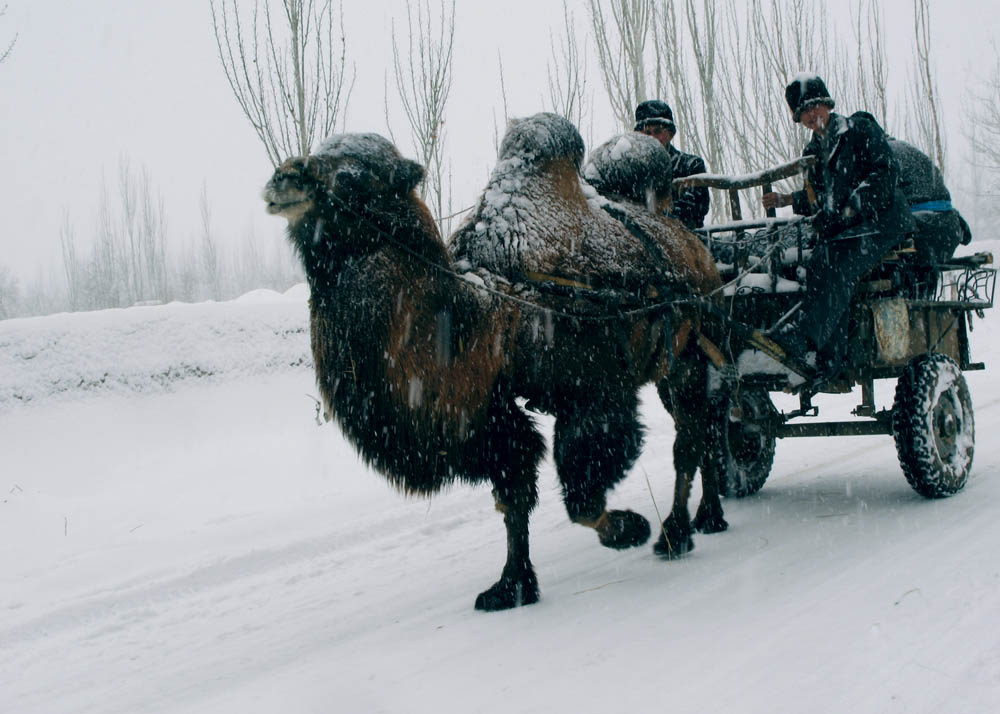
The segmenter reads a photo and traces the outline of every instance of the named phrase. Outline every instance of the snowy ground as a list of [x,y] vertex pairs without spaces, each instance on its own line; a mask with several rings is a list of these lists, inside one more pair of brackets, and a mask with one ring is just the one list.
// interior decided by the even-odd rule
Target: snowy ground
[[[888,437],[781,440],[771,479],[757,497],[725,501],[730,531],[696,538],[695,552],[671,564],[655,559],[649,546],[623,553],[602,549],[592,532],[567,522],[550,461],[541,472],[541,504],[531,519],[533,556],[544,595],[540,604],[503,613],[476,613],[472,600],[498,576],[505,552],[503,525],[487,488],[456,488],[429,501],[403,498],[361,465],[333,426],[316,426],[302,294],[259,295],[229,304],[178,305],[0,322],[0,713],[135,712],[541,712],[697,711],[702,712],[997,712],[1000,704],[1000,452],[991,441],[1000,428],[1000,386],[996,379],[1000,319],[993,310],[973,334],[973,357],[987,362],[988,371],[967,373],[976,410],[978,443],[971,481],[961,494],[929,502],[909,490]],[[612,496],[612,505],[636,509],[655,523],[670,505],[672,425],[649,389],[642,409],[650,434],[640,464]],[[835,400],[849,409],[857,398]]]

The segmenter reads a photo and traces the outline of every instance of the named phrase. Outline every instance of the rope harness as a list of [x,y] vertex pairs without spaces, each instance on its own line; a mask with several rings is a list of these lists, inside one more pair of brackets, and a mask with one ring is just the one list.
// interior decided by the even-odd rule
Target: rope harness
[[[661,311],[684,305],[706,308],[715,315],[720,314],[711,299],[738,283],[764,260],[778,245],[773,246],[762,258],[746,268],[733,279],[705,295],[661,300],[649,302],[626,291],[596,288],[582,282],[537,272],[525,272],[524,281],[540,291],[567,297],[582,298],[608,305],[638,305],[606,315],[596,315],[560,310],[481,284],[467,280],[463,274],[429,259],[398,240],[355,209],[342,198],[330,195],[344,210],[387,242],[438,272],[456,280],[461,280],[476,289],[500,299],[569,319],[597,322],[602,322]],[[621,222],[634,235],[641,240],[648,253],[661,271],[668,272],[669,265],[655,241],[622,211],[606,207],[607,212]]]

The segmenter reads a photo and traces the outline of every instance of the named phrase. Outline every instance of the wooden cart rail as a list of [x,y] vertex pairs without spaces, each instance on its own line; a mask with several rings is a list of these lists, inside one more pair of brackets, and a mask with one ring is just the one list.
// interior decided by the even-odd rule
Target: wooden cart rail
[[[739,190],[760,186],[765,193],[770,192],[773,182],[794,176],[803,172],[815,163],[815,156],[804,156],[783,164],[755,173],[733,176],[703,173],[675,179],[671,184],[678,189],[703,186],[728,191],[732,220],[739,221],[743,218],[738,194]],[[774,209],[768,209],[767,216],[775,217]]]

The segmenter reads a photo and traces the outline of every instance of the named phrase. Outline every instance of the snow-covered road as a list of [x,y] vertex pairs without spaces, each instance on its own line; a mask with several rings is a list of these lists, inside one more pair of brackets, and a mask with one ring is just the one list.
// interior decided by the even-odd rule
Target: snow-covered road
[[[457,487],[429,501],[403,498],[360,464],[334,427],[314,422],[312,372],[302,367],[235,379],[187,380],[171,391],[45,399],[0,409],[0,712],[15,714],[71,712],[464,712],[607,712],[675,710],[718,712],[994,712],[1000,710],[1000,464],[1000,387],[995,378],[999,322],[991,312],[974,334],[973,352],[990,370],[967,374],[976,412],[977,447],[972,478],[964,491],[949,499],[927,502],[906,485],[889,436],[781,440],[771,478],[756,497],[725,501],[729,532],[698,537],[692,556],[669,564],[654,557],[650,545],[624,553],[601,548],[592,532],[567,522],[550,460],[541,473],[541,504],[532,517],[532,549],[544,598],[537,605],[497,614],[473,611],[474,596],[494,581],[505,557],[504,530],[487,488]],[[640,464],[611,497],[613,506],[634,508],[655,523],[670,503],[672,424],[649,389],[642,410],[650,434]]]

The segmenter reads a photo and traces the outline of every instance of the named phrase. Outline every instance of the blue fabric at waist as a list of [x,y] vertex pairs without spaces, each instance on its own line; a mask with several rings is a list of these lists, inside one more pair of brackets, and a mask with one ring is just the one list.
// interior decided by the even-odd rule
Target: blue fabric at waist
[[913,204],[910,207],[911,212],[926,211],[941,212],[945,212],[953,210],[951,200],[936,200]]

